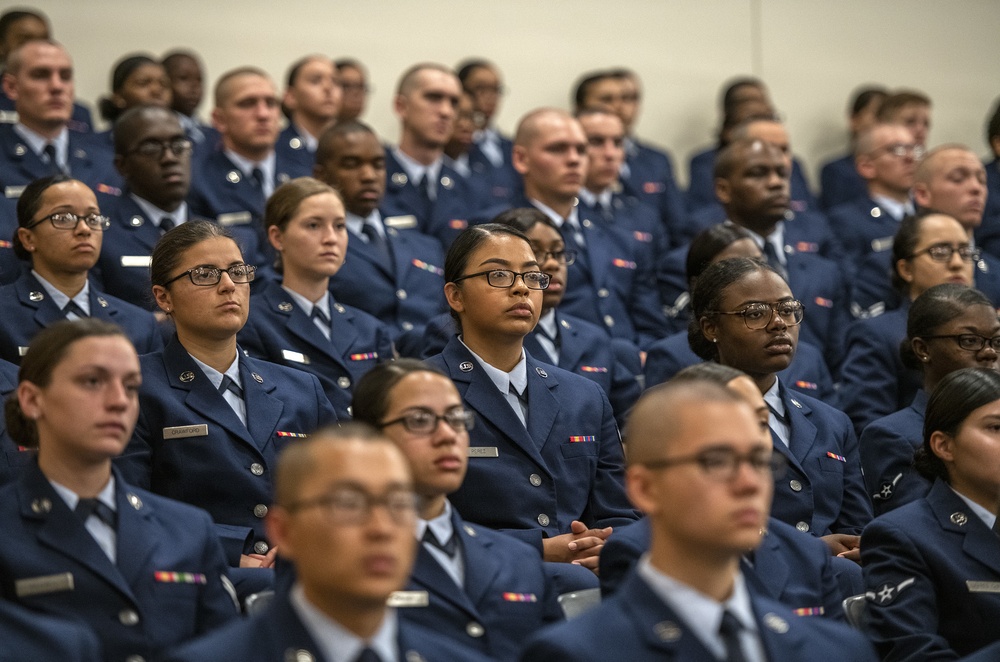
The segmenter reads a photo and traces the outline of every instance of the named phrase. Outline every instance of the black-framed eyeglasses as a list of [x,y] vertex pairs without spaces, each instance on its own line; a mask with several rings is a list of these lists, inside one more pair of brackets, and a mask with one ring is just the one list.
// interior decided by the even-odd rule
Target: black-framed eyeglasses
[[968,245],[969,244],[955,245],[944,243],[939,243],[913,253],[908,259],[912,259],[922,254],[926,254],[933,260],[937,262],[947,263],[952,259],[953,255],[957,252],[963,261],[972,262],[977,262],[981,256],[981,249]]
[[883,152],[890,154],[896,157],[901,158],[912,155],[914,159],[919,160],[924,156],[926,151],[923,146],[916,144],[895,143],[874,149],[871,153],[873,155]]
[[505,269],[494,269],[466,275],[453,280],[456,283],[471,278],[485,276],[489,285],[498,288],[508,288],[513,286],[517,277],[520,277],[528,289],[543,290],[548,287],[551,277],[540,271],[516,272]]
[[150,139],[142,141],[128,152],[128,154],[138,154],[141,156],[158,160],[162,158],[168,148],[174,156],[182,156],[191,152],[193,145],[191,141],[184,137],[178,137],[167,140],[162,140]]
[[746,463],[761,474],[770,473],[776,478],[783,476],[787,463],[786,456],[773,452],[771,448],[764,447],[756,448],[745,454],[741,454],[728,447],[707,448],[693,455],[674,458],[666,458],[642,462],[641,465],[652,470],[660,470],[687,464],[696,464],[707,477],[718,482],[730,481],[737,476],[740,465]]
[[995,351],[1000,352],[1000,336],[987,337],[976,334],[965,333],[963,334],[935,335],[927,336],[921,336],[924,340],[943,339],[951,339],[955,341],[961,350],[973,352],[980,352],[988,343]]
[[109,218],[100,214],[89,214],[85,216],[81,216],[71,212],[57,212],[37,220],[26,226],[25,229],[30,229],[38,225],[47,220],[51,223],[54,228],[62,230],[75,230],[81,220],[92,230],[97,231],[104,231],[110,227],[110,222]]
[[238,264],[224,269],[203,265],[185,271],[165,282],[165,286],[186,276],[190,278],[191,282],[197,286],[213,286],[219,284],[223,272],[228,274],[233,283],[238,284],[249,283],[254,280],[256,267],[248,264]]
[[741,315],[748,330],[758,330],[765,329],[771,322],[776,313],[786,326],[794,326],[800,324],[804,317],[804,306],[800,301],[792,299],[773,302],[758,302],[752,303],[737,311],[714,311],[710,314],[729,315]]
[[572,265],[575,261],[577,254],[575,251],[562,249],[561,250],[551,251],[535,250],[535,257],[539,264],[543,264],[549,257],[553,258],[556,262],[564,263],[568,266]]
[[408,412],[399,418],[381,423],[379,427],[383,428],[400,423],[410,433],[423,435],[432,434],[437,428],[440,421],[444,421],[456,432],[473,429],[475,421],[473,412],[462,409],[451,410],[442,415],[437,415],[427,409],[419,409]]
[[417,496],[413,491],[405,489],[392,489],[379,496],[373,495],[359,488],[351,487],[341,487],[312,499],[295,502],[284,506],[291,514],[305,509],[320,508],[323,515],[331,525],[360,525],[368,521],[375,506],[383,506],[393,521],[398,524],[403,525],[411,522],[416,518]]

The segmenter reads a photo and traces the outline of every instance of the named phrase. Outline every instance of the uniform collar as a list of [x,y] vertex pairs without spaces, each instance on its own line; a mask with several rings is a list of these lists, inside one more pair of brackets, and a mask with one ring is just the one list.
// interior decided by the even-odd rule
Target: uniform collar
[[383,662],[399,662],[397,642],[398,623],[395,610],[387,608],[381,625],[371,639],[366,641],[358,637],[330,618],[309,602],[301,585],[297,582],[290,591],[289,599],[291,606],[307,631],[316,643],[326,662],[353,662],[365,647],[373,649],[379,656]]

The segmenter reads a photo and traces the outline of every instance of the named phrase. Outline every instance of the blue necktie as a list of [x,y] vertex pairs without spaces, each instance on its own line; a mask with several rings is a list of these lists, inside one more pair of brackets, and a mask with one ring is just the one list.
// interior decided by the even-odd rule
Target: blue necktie
[[723,614],[719,632],[726,649],[726,653],[725,662],[747,662],[743,652],[739,636],[742,626],[738,620],[730,611],[726,610]]
[[116,526],[117,515],[115,511],[96,498],[80,498],[73,512],[85,523],[90,516],[93,515],[110,527],[114,529]]

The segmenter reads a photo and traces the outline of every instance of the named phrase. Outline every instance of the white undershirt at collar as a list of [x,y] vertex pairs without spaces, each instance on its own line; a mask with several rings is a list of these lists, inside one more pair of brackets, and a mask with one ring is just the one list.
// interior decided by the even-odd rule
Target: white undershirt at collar
[[[45,290],[55,303],[60,310],[64,309],[71,299],[71,298],[63,293],[43,277],[36,271],[32,268],[31,273]],[[89,287],[89,280],[87,280],[82,288],[72,299],[89,317],[90,314]]]
[[525,407],[521,400],[509,392],[511,384],[526,399],[527,378],[526,357],[523,347],[522,347],[519,361],[510,372],[505,372],[489,364],[466,345],[463,338],[459,335],[459,339],[485,371],[490,379],[510,405],[523,424],[527,428]]
[[367,217],[363,218],[350,212],[346,212],[345,217],[348,230],[362,241],[368,243],[369,239],[363,233],[362,228],[366,225],[371,225],[382,238],[385,238],[386,234],[379,210],[375,209]]
[[[239,357],[237,353],[237,356],[227,370],[223,374],[192,356],[191,357],[202,370],[214,387],[218,390],[222,383],[223,375],[228,376],[236,386],[242,388],[239,370]],[[245,426],[247,425],[247,413],[245,399],[239,397],[227,389],[226,391],[221,394],[228,404],[229,404]]]
[[52,143],[55,149],[57,163],[63,170],[69,170],[68,165],[68,161],[69,137],[68,130],[65,126],[54,140],[49,140],[21,123],[14,124],[14,130],[26,141],[33,152],[41,158],[43,157],[44,149],[47,144]]
[[366,641],[352,633],[318,609],[308,600],[301,585],[297,581],[290,591],[289,598],[291,606],[309,634],[316,643],[323,658],[328,662],[354,662],[364,648],[368,647],[374,650],[383,662],[399,662],[397,639],[398,624],[395,610],[387,608],[382,622],[379,628],[370,640]]
[[173,212],[166,211],[158,207],[149,201],[131,192],[130,196],[150,222],[159,229],[161,222],[164,217],[169,217],[173,220],[175,227],[186,221],[188,217],[187,205],[186,201],[181,202],[180,206]]
[[[116,564],[116,552],[117,534],[116,529],[92,514],[84,523],[85,527],[112,562]],[[116,487],[114,475],[112,473],[106,485],[96,497],[102,503],[113,511],[117,512],[116,499]],[[49,481],[53,488],[73,512],[81,498],[69,488],[49,479]]]
[[424,165],[415,160],[406,154],[398,147],[393,148],[393,154],[407,174],[411,183],[415,186],[426,176],[428,194],[431,200],[436,199],[438,177],[440,173],[443,162],[443,158],[440,156],[430,164]]
[[250,178],[255,168],[259,168],[263,176],[262,186],[265,199],[270,197],[273,193],[274,189],[276,166],[276,155],[273,149],[263,161],[256,162],[246,158],[231,150],[226,149],[224,153],[243,173],[245,177]]
[[431,520],[417,519],[415,532],[416,538],[435,559],[460,588],[464,588],[464,563],[463,554],[457,553],[454,558],[450,557],[442,550],[430,544],[423,544],[422,540],[428,527],[442,544],[448,541],[454,535],[458,535],[453,526],[452,513],[452,508],[449,501],[445,500],[444,512],[439,516]]

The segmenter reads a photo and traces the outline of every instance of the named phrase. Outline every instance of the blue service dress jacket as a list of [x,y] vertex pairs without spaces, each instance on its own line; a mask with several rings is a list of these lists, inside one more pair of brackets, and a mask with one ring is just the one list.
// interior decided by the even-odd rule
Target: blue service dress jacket
[[489,206],[489,200],[479,204],[473,199],[468,181],[449,166],[442,164],[439,171],[433,199],[413,182],[390,148],[385,150],[386,169],[386,188],[380,207],[384,216],[415,216],[419,231],[437,238],[445,252],[457,236],[470,224],[469,220],[479,208]]
[[390,329],[373,317],[360,310],[331,301],[331,335],[328,340],[313,321],[278,283],[273,281],[264,284],[252,297],[248,322],[238,334],[239,344],[250,356],[308,372],[317,377],[340,420],[349,420],[353,387],[362,376],[378,363],[393,360],[394,353]]
[[463,486],[448,498],[464,519],[494,529],[502,529],[542,549],[542,538],[569,532],[572,520],[581,520],[589,527],[617,526],[639,518],[625,495],[622,445],[611,407],[601,387],[586,379],[538,361],[527,352],[527,429],[470,351],[454,336],[441,354],[427,360],[448,373],[467,407],[476,414],[476,425],[470,432],[469,468]]
[[510,536],[466,522],[453,509],[452,520],[464,563],[464,588],[458,586],[423,544],[418,545],[417,557],[406,591],[410,596],[426,596],[428,600],[400,600],[398,612],[400,617],[446,636],[492,659],[515,661],[527,636],[548,623],[561,620],[562,615],[555,586],[544,571],[542,558],[535,548]]
[[866,529],[862,537],[861,553],[867,592],[869,621],[868,632],[883,660],[900,661],[953,660],[1000,640],[1000,630],[996,627],[1000,614],[1000,548],[996,535],[945,482],[937,480],[926,496],[875,519]]
[[[264,611],[249,618],[238,621],[173,650],[163,658],[162,662],[293,662],[330,662],[307,629],[291,604],[288,591],[279,591]],[[402,662],[454,662],[458,661],[483,662],[489,659],[469,648],[458,645],[452,639],[399,618],[397,631],[398,659]]]
[[668,231],[662,224],[655,209],[637,197],[616,192],[612,194],[609,206],[605,207],[599,203],[592,205],[581,199],[578,208],[582,216],[600,224],[632,247],[637,260],[641,260],[654,272],[659,261],[670,245],[670,239]]
[[105,661],[124,662],[139,656],[149,660],[166,648],[237,618],[237,608],[226,578],[226,565],[209,517],[202,511],[131,486],[114,470],[117,519],[117,560],[114,564],[33,462],[16,480],[0,489],[0,519],[5,536],[0,537],[0,593],[3,599],[15,601],[30,609],[83,622],[99,636]]
[[864,484],[857,440],[848,418],[843,412],[809,396],[792,390],[779,383],[780,395],[785,408],[790,430],[789,446],[785,445],[772,430],[775,451],[784,455],[787,461],[785,476],[776,477],[771,515],[801,531],[820,536],[836,533],[858,535],[872,518],[872,506]]
[[506,142],[504,154],[505,162],[498,167],[491,162],[478,144],[473,144],[470,148],[468,154],[469,173],[466,179],[469,185],[469,194],[474,207],[481,209],[509,204],[510,200],[521,191],[523,186],[520,174],[510,165],[510,148],[508,139],[501,137],[501,142]]
[[[19,365],[33,337],[44,328],[65,319],[65,315],[34,276],[27,270],[13,283],[0,287],[0,310],[4,311],[0,321],[0,358]],[[161,349],[163,345],[162,336],[153,313],[99,291],[91,281],[89,292],[90,317],[117,324],[124,330],[140,355]]]
[[919,372],[905,366],[898,350],[906,337],[906,326],[909,307],[908,303],[903,307],[873,318],[856,320],[848,329],[846,354],[841,373],[840,403],[843,411],[849,415],[859,435],[872,422],[908,406],[921,386],[922,378]]
[[404,332],[422,332],[422,328],[431,318],[448,310],[444,292],[444,256],[440,244],[433,238],[414,229],[396,229],[392,224],[397,222],[394,218],[383,216],[391,261],[386,261],[375,248],[354,235],[349,239],[344,265],[330,280],[330,290],[337,301],[368,313],[393,329],[396,339]]
[[[246,262],[262,268],[270,268],[273,261],[273,251],[267,241],[263,224],[265,201],[264,192],[238,167],[231,161],[222,149],[219,148],[192,163],[191,185],[187,200],[191,217],[211,220],[229,229],[234,235],[241,249]],[[290,166],[279,153],[275,160],[275,187],[279,186],[290,179]]]
[[996,257],[1000,258],[1000,157],[988,162],[983,162],[986,174],[987,197],[986,206],[981,225],[974,232],[976,244],[985,251]]
[[[36,451],[21,447],[12,440],[7,431],[5,416],[0,421],[0,486],[13,480],[18,474],[23,466],[29,463],[36,455]],[[17,377],[18,367],[12,363],[0,359],[0,400],[6,401],[8,397],[16,390],[18,383]]]
[[4,643],[4,658],[15,660],[37,661],[58,660],[62,662],[102,662],[100,643],[95,632],[85,625],[77,621],[43,614],[29,610],[12,601],[0,600],[0,638]]
[[[88,107],[80,102],[74,101],[71,118],[67,123],[67,128],[72,132],[88,134],[93,132],[92,114]],[[8,97],[4,91],[0,88],[0,123],[15,124],[18,120],[14,101]]]
[[[640,575],[632,572],[615,594],[596,607],[573,620],[546,628],[531,638],[521,658],[522,662],[602,662],[607,660],[695,662],[717,659],[677,613],[657,596]],[[874,651],[862,634],[830,619],[799,617],[781,603],[751,592],[752,606],[767,659],[784,662],[814,662],[829,656],[835,650],[838,658],[855,662],[876,662]]]
[[858,172],[855,165],[855,158],[853,153],[849,152],[839,158],[829,161],[822,166],[820,175],[821,189],[819,203],[822,209],[828,210],[839,204],[863,196],[867,194],[867,186],[865,181]]
[[[110,219],[111,225],[104,235],[100,257],[91,275],[103,291],[139,307],[153,311],[158,310],[151,289],[149,270],[152,252],[156,244],[165,231],[152,222],[126,189],[120,195],[108,194],[98,194],[98,201],[102,213]],[[175,217],[174,221],[178,224],[189,219]]]
[[630,195],[639,199],[657,211],[662,225],[669,235],[684,225],[686,214],[684,197],[677,184],[670,154],[633,138],[627,140],[625,144],[625,168],[620,179],[623,189]]
[[859,441],[862,466],[865,474],[866,487],[871,497],[876,516],[921,498],[930,489],[930,482],[917,473],[913,466],[915,450],[923,445],[923,426],[928,397],[925,391],[920,389],[908,407],[868,424],[862,433]]
[[249,358],[239,349],[239,367],[247,414],[246,427],[175,336],[162,351],[140,357],[143,379],[140,391],[140,415],[133,436],[123,455],[116,460],[129,482],[163,495],[201,507],[212,516],[229,564],[238,567],[241,554],[266,553],[269,548],[263,524],[272,496],[273,473],[279,453],[285,446],[323,426],[338,420],[316,377],[303,371]]
[[[794,358],[788,368],[778,373],[779,379],[799,391],[804,392],[828,404],[835,404],[836,398],[833,379],[819,349],[809,342],[800,341],[797,346]],[[643,371],[645,389],[670,380],[683,368],[703,362],[690,347],[687,332],[679,332],[657,341],[648,350]]]
[[895,236],[899,229],[901,221],[896,219],[865,193],[858,197],[839,204],[826,212],[831,228],[835,229],[843,250],[843,258],[841,262],[845,272],[852,279],[859,267],[870,254],[886,251],[891,251]]
[[[740,567],[751,591],[780,602],[802,616],[824,616],[844,620],[842,601],[847,595],[838,583],[829,546],[812,536],[805,535],[781,521],[771,518],[766,532],[759,546],[752,555],[752,564],[746,556],[741,560]],[[642,555],[649,550],[651,536],[649,520],[645,517],[637,522],[615,530],[601,550],[599,570],[602,595],[608,596],[616,592],[630,574]]]
[[275,151],[279,156],[280,161],[284,164],[283,171],[290,178],[294,178],[306,176],[312,176],[315,163],[315,151],[310,150],[305,140],[293,123],[289,122],[287,126],[281,131],[275,146]]

